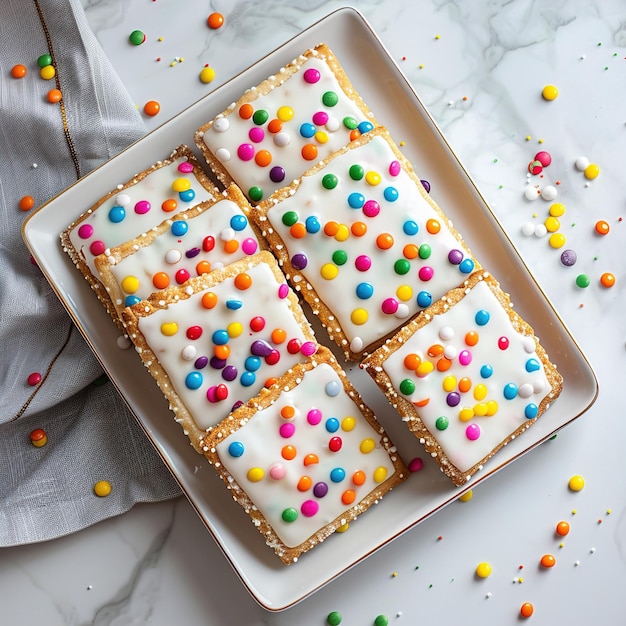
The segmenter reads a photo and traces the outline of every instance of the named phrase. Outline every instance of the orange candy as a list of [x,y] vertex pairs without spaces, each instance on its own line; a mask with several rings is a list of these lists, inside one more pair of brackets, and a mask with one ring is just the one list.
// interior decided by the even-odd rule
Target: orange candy
[[295,447],[291,445],[287,445],[282,448],[281,452],[281,456],[286,460],[292,460],[296,457],[297,451]]
[[27,211],[33,208],[35,204],[34,197],[27,195],[21,198],[18,206],[21,211]]
[[245,290],[249,288],[252,284],[252,280],[250,276],[245,273],[241,273],[236,276],[234,282],[237,289],[241,290]]
[[161,207],[164,212],[173,212],[177,207],[177,201],[171,198],[169,199],[168,199],[163,202]]
[[549,568],[553,567],[556,563],[556,560],[554,556],[550,554],[545,554],[541,557],[540,562],[541,566],[545,568]]
[[405,368],[411,371],[415,371],[420,364],[421,363],[421,359],[418,355],[414,353],[409,353],[404,359],[404,364]]
[[160,103],[154,100],[150,100],[145,103],[144,108],[144,113],[147,115],[152,117],[157,115],[160,111]]
[[272,331],[271,335],[271,339],[274,344],[280,344],[284,342],[287,336],[287,334],[285,330],[278,328]]
[[426,224],[426,228],[429,233],[432,234],[436,234],[440,232],[441,226],[439,222],[437,220],[433,219],[429,219]]
[[464,393],[468,392],[471,388],[472,384],[470,379],[468,377],[464,377],[459,380],[458,387],[460,392]]
[[601,285],[607,288],[613,287],[615,283],[615,277],[612,273],[606,272],[601,275],[600,280]]
[[27,72],[27,67],[22,64],[16,64],[11,70],[11,75],[13,78],[20,79],[26,76]]
[[444,346],[440,344],[432,344],[428,349],[427,354],[431,357],[436,357],[441,356],[444,352]]
[[367,225],[363,222],[357,221],[352,224],[350,229],[352,234],[356,237],[360,237],[365,235],[367,231]]
[[533,615],[534,611],[534,607],[532,603],[528,602],[524,602],[526,603],[523,603],[520,609],[520,613],[521,617],[527,618]]
[[249,103],[245,103],[240,107],[239,112],[239,116],[243,119],[247,119],[251,118],[254,112],[253,106]]
[[209,15],[207,19],[207,23],[210,29],[218,29],[222,27],[224,23],[224,17],[221,13],[215,12]]
[[603,220],[600,220],[596,222],[595,227],[595,231],[600,235],[604,235],[608,234],[610,230],[610,226],[607,222]]
[[294,417],[295,413],[295,409],[292,405],[287,405],[283,407],[282,408],[280,412],[281,417],[285,419],[290,419]]
[[227,241],[224,244],[224,251],[229,254],[236,252],[239,247],[239,242],[235,239]]
[[153,284],[155,288],[160,289],[164,289],[169,286],[170,282],[169,276],[164,272],[157,272],[153,277]]
[[307,144],[301,148],[301,153],[302,157],[306,160],[311,161],[316,159],[318,154],[318,148],[313,144]]
[[200,275],[208,273],[211,271],[211,265],[209,261],[204,260],[199,262],[196,266],[196,271],[197,275]]
[[202,306],[206,309],[211,309],[215,307],[218,301],[217,295],[213,292],[206,292],[202,297]]
[[290,234],[292,238],[297,239],[304,238],[307,234],[306,228],[305,224],[301,223],[302,222],[297,222],[290,227]]
[[347,505],[351,504],[355,501],[356,497],[356,492],[353,490],[349,489],[344,492],[341,497],[342,503]]
[[299,480],[297,485],[297,489],[302,492],[307,490],[311,488],[312,484],[312,480],[310,477],[306,476],[302,476]]
[[62,97],[62,92],[58,89],[52,89],[48,91],[47,96],[47,101],[50,103],[57,103],[61,101]]
[[358,129],[354,129],[350,131],[349,137],[350,141],[352,141],[358,138],[361,134],[359,130]]
[[338,223],[334,221],[330,221],[325,224],[323,230],[325,235],[329,237],[334,237],[337,233],[339,229],[339,225]]
[[441,372],[446,371],[450,369],[452,365],[452,361],[444,356],[437,361],[437,364],[436,369]]
[[414,244],[406,244],[403,249],[403,256],[407,259],[411,260],[417,258],[419,254],[419,247]]
[[379,249],[383,250],[387,250],[391,248],[394,244],[394,240],[392,235],[388,233],[381,233],[376,240],[376,244]]
[[261,167],[265,167],[269,165],[272,161],[272,157],[271,153],[267,150],[261,150],[255,154],[255,161],[257,165]]
[[218,359],[227,360],[230,355],[230,347],[226,343],[221,345],[214,345],[214,354]]
[[568,522],[564,521],[560,521],[556,526],[556,533],[560,536],[565,536],[569,533],[570,529],[570,526]]
[[364,484],[366,480],[366,475],[364,474],[366,473],[361,470],[357,470],[353,475],[352,480],[355,485],[360,486]]
[[274,134],[279,132],[281,131],[283,126],[283,122],[280,120],[276,118],[274,118],[269,122],[267,127],[268,131],[269,132]]

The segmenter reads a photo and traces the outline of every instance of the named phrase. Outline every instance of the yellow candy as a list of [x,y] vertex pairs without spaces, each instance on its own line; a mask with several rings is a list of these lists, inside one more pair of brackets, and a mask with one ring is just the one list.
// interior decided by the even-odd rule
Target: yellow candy
[[570,490],[577,492],[583,489],[585,485],[585,482],[583,477],[579,475],[575,475],[570,478],[568,485]]
[[361,453],[364,454],[368,454],[374,450],[375,446],[375,442],[372,438],[367,438],[363,440],[362,441],[359,448]]
[[563,246],[566,242],[566,237],[561,233],[553,233],[549,239],[549,243],[551,247],[557,249]]
[[564,215],[565,211],[565,206],[561,203],[555,203],[550,206],[549,211],[550,216],[556,217],[560,217]]
[[264,472],[263,469],[256,467],[257,468],[252,468],[248,471],[247,476],[248,480],[252,482],[258,482],[262,480],[264,476]]
[[227,331],[228,335],[232,338],[237,337],[241,335],[243,331],[243,325],[238,322],[233,322],[227,325]]
[[353,310],[351,314],[351,320],[353,324],[357,325],[361,325],[367,322],[369,316],[367,310],[360,308],[356,308],[358,309]]
[[178,178],[173,181],[172,185],[172,189],[177,192],[181,192],[190,189],[192,183],[188,179],[184,178]]
[[55,77],[56,73],[55,68],[51,65],[47,65],[40,69],[40,77],[45,80],[50,80]]
[[327,143],[329,140],[328,132],[327,134],[325,131],[317,131],[315,134],[315,138],[318,143],[323,144]]
[[422,361],[418,366],[416,370],[416,375],[419,377],[424,377],[434,371],[434,364],[429,361]]
[[473,490],[469,490],[463,494],[459,497],[459,500],[463,502],[467,502],[471,500],[473,496]]
[[337,528],[335,532],[341,533],[346,532],[349,528],[349,523],[345,522],[347,523],[343,524]]
[[476,570],[476,575],[481,578],[486,578],[490,576],[492,572],[492,566],[486,562],[482,562],[477,565]]
[[105,497],[109,495],[112,491],[112,487],[110,483],[106,480],[102,480],[95,483],[94,488],[94,493],[99,497]]
[[485,399],[488,390],[487,389],[486,385],[480,383],[479,382],[474,389],[474,397],[477,401],[481,401]]
[[174,336],[178,331],[178,324],[175,322],[170,322],[168,323],[163,323],[161,326],[161,333],[166,336]]
[[381,483],[386,479],[387,475],[387,470],[386,468],[381,466],[377,468],[374,472],[373,477],[375,482],[377,483]]
[[556,99],[559,93],[557,87],[553,85],[546,85],[543,89],[542,94],[543,98],[548,101],[552,101]]
[[294,116],[294,110],[290,107],[285,105],[278,108],[277,113],[277,118],[284,122],[290,121]]
[[453,391],[455,389],[456,385],[456,377],[452,376],[453,375],[449,375],[444,378],[442,385],[443,386],[443,390],[449,393]]
[[482,402],[475,405],[474,404],[473,410],[474,414],[479,417],[486,416],[488,411],[488,407],[487,403]]
[[201,71],[199,77],[201,82],[205,83],[209,83],[213,81],[215,77],[215,70],[210,67],[204,67]]
[[379,185],[382,179],[380,174],[376,172],[372,171],[368,171],[365,176],[365,179],[368,184],[374,186]]
[[496,414],[498,410],[498,404],[495,400],[491,400],[487,402],[487,412],[485,416],[490,417]]
[[336,241],[342,242],[348,239],[350,235],[350,230],[347,225],[343,224],[339,224],[337,231],[334,237]]
[[397,288],[396,293],[398,299],[404,302],[408,301],[412,298],[413,294],[413,289],[408,285],[402,285]]
[[551,216],[546,219],[544,223],[546,227],[547,231],[553,233],[559,230],[560,226],[560,221],[556,218],[557,217]]
[[324,279],[329,280],[333,280],[338,275],[339,271],[338,267],[331,263],[327,263],[322,266],[320,270],[320,274]]
[[356,419],[352,416],[348,416],[343,419],[341,423],[341,427],[343,431],[348,432],[352,431],[354,429],[356,425]]
[[121,285],[122,289],[125,293],[132,294],[138,290],[139,286],[139,281],[136,277],[132,276],[127,276],[122,280]]
[[592,163],[587,166],[584,171],[584,175],[587,179],[591,180],[596,178],[599,174],[600,173],[600,169],[598,165]]
[[462,422],[466,422],[470,420],[474,417],[474,411],[472,408],[468,407],[463,407],[459,412],[459,418]]

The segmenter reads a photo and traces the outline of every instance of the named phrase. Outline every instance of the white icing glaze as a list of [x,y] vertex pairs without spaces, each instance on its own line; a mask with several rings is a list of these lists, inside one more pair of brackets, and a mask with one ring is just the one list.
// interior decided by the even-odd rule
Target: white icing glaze
[[[280,77],[275,88],[265,95],[260,95],[251,103],[255,111],[264,110],[269,114],[268,121],[260,125],[255,124],[252,119],[241,119],[238,108],[233,108],[216,118],[211,126],[203,135],[204,143],[225,167],[233,179],[247,195],[251,187],[260,187],[263,191],[263,200],[275,190],[288,184],[315,163],[348,143],[350,131],[343,123],[344,117],[352,117],[359,123],[368,119],[357,105],[343,90],[332,70],[321,56],[306,59],[296,73],[286,79]],[[268,123],[277,117],[279,108],[285,106],[293,110],[293,118],[283,121],[282,131],[273,133],[268,130]],[[325,133],[319,139],[303,137],[300,132],[301,124],[312,124],[317,132]],[[268,150],[272,156],[271,164],[260,167],[255,161],[256,155],[262,150]],[[241,143],[253,147],[255,157],[244,161],[237,155]],[[302,158],[302,148],[309,143],[317,148],[317,156],[312,161]],[[322,101],[322,95],[330,90],[339,96],[339,101],[333,106],[325,106]],[[320,74],[320,80],[312,85],[304,80],[304,73],[309,69],[316,69]],[[270,180],[270,171],[277,166],[285,171],[284,179],[277,181]],[[321,111],[327,113],[329,118],[325,124],[313,124],[314,115]],[[250,130],[260,135],[251,141]]]
[[[525,407],[532,402],[538,406],[551,389],[543,367],[534,349],[534,340],[518,333],[512,326],[508,316],[487,284],[481,281],[474,286],[460,302],[419,329],[397,350],[384,361],[383,367],[398,394],[415,403],[428,399],[428,404],[417,408],[421,419],[430,432],[438,441],[451,462],[461,471],[465,471],[483,459],[498,445],[529,420],[525,415]],[[449,370],[441,372],[436,369],[426,376],[420,378],[404,366],[405,356],[416,353],[423,361],[437,362],[437,358],[427,356],[429,348],[436,344],[446,347],[452,345],[457,352],[458,358],[453,359]],[[464,407],[473,407],[479,403],[473,395],[477,385],[486,385],[486,395],[482,402],[495,401],[499,408],[493,416],[476,416],[465,422],[459,418],[459,410]],[[459,406],[451,407],[446,403],[447,392],[443,389],[444,379],[449,376],[455,376],[457,383],[465,376],[471,380],[471,388],[461,395]],[[489,311],[490,321],[484,326],[476,325],[475,316],[479,310]],[[471,423],[480,427],[480,437],[472,442],[466,435],[466,429]],[[506,399],[503,394],[504,387],[511,382],[521,391],[512,399]],[[405,378],[415,382],[415,391],[407,395],[400,392],[400,385]],[[480,338],[475,346],[468,346],[465,341],[466,332],[476,331]],[[448,417],[449,426],[444,430],[437,430],[436,421],[441,416]],[[481,367],[487,364],[493,368],[493,374],[488,378],[481,377]],[[470,351],[471,363],[462,366],[460,362],[462,351]],[[535,371],[527,372],[525,365],[529,359],[534,359],[538,367]],[[498,348],[498,340],[502,337],[508,338],[509,344],[506,350]],[[445,341],[440,338],[442,334],[450,338]],[[455,392],[459,392],[458,384],[453,387]]]
[[[194,294],[186,300],[181,300],[138,320],[138,328],[168,375],[176,392],[199,428],[205,429],[215,425],[228,414],[237,401],[246,401],[259,393],[268,378],[282,375],[288,368],[306,359],[300,351],[292,355],[286,348],[291,338],[304,342],[309,341],[291,310],[289,299],[278,296],[280,285],[266,263],[249,266],[245,273],[252,279],[252,285],[243,291],[235,286],[235,278],[228,278],[211,288]],[[215,346],[212,338],[214,332],[226,330],[232,324],[241,324],[242,333],[228,338],[230,353],[226,365],[236,367],[237,375],[233,381],[224,380],[223,374],[227,368],[215,369],[210,363],[203,367],[196,367],[198,357],[213,357]],[[276,365],[269,365],[264,358],[259,358],[259,367],[254,372],[254,382],[246,387],[240,383],[242,373],[246,372],[245,361],[251,354],[251,346],[254,341],[264,341],[280,353],[280,359]],[[228,392],[228,398],[212,403],[207,398],[207,390],[216,385],[224,385]],[[209,310],[202,306],[202,297],[209,290],[217,296],[217,305]],[[193,372],[201,374],[202,384],[196,389],[190,389],[186,384],[186,377]],[[250,327],[250,320],[256,316],[262,316],[266,323],[264,329],[254,332]],[[277,328],[285,330],[286,338],[279,344],[272,341],[272,331]],[[171,336],[161,333],[162,324],[176,325],[178,331]],[[202,335],[196,339],[188,339],[186,332],[191,327],[199,327]],[[226,308],[229,300],[241,301],[241,307],[237,309]]]
[[[188,161],[187,157],[179,157],[169,164],[153,169],[141,180],[123,190],[120,194],[115,194],[105,201],[70,231],[70,240],[90,269],[94,276],[98,276],[94,263],[95,255],[90,250],[90,246],[97,241],[102,241],[105,249],[117,246],[136,237],[159,224],[170,215],[161,208],[164,200],[173,199],[177,202],[176,213],[203,201],[212,199],[213,195],[200,184],[194,173],[183,173],[178,170],[179,165]],[[172,183],[179,178],[189,179],[196,196],[189,203],[181,200],[178,193],[172,189]],[[119,200],[124,204],[125,214],[123,221],[114,224],[109,218],[109,212],[113,206],[119,205]],[[138,213],[134,211],[135,203],[146,200],[152,206],[147,213]],[[86,225],[93,226],[93,234],[88,237],[81,237],[78,232]]]
[[[245,256],[256,253],[258,249],[258,241],[246,217],[236,203],[227,199],[222,199],[198,215],[185,220],[188,228],[184,235],[175,235],[170,227],[147,245],[138,248],[132,253],[116,262],[116,255],[110,255],[111,272],[124,296],[130,295],[138,300],[147,298],[155,289],[153,282],[154,275],[159,272],[167,274],[172,285],[186,281],[177,279],[176,274],[182,270],[192,277],[205,272],[196,270],[200,262],[208,262],[212,268],[237,261]],[[128,277],[135,277],[137,288],[130,294],[123,289],[123,280]],[[244,220],[245,226],[238,231],[230,227],[232,218]],[[133,301],[122,301],[118,300],[114,303],[117,308],[136,303]],[[238,243],[235,249],[228,253],[225,249],[226,243],[234,248],[233,241]],[[213,237],[213,243],[205,242],[205,237]]]
[[[433,302],[464,281],[467,274],[448,261],[448,253],[453,249],[462,251],[470,272],[474,266],[459,241],[449,229],[444,219],[422,195],[415,182],[403,168],[395,177],[389,173],[389,167],[397,158],[383,136],[372,136],[369,142],[335,157],[317,173],[303,176],[294,194],[271,207],[267,213],[270,224],[285,244],[287,253],[294,266],[294,255],[305,255],[308,263],[301,273],[312,285],[320,298],[332,312],[351,345],[355,347],[369,345],[398,328],[404,319],[426,307],[418,305],[417,296],[422,291],[430,293]],[[321,226],[319,232],[298,239],[290,235],[290,226],[283,224],[283,214],[295,211],[301,224],[314,215]],[[365,216],[363,209],[349,207],[348,196],[359,193],[367,201],[374,200],[380,204],[380,212],[374,217]],[[371,185],[365,179],[353,180],[349,174],[350,166],[361,165],[365,172],[377,172],[381,178],[379,184]],[[349,234],[343,242],[324,234],[324,224],[332,221],[345,225]],[[421,248],[428,243],[432,252],[428,258],[407,259],[403,253],[405,245],[417,245]],[[376,244],[380,233],[390,233],[394,239],[392,247],[383,251]],[[365,282],[373,286],[373,295],[366,300],[357,296],[357,284]],[[338,276],[331,280],[324,279],[319,272],[326,263],[338,269]],[[370,269],[362,272],[355,266],[358,255],[367,255],[371,261]],[[331,190],[322,187],[322,180],[328,173],[338,177],[337,186]],[[367,321],[361,324],[353,323],[352,314],[357,309],[367,310]],[[401,276],[393,269],[397,259],[408,263],[409,272]],[[382,309],[383,301],[394,298],[398,310],[386,314]],[[402,228],[406,221],[414,221],[419,227],[417,234],[406,234]],[[351,233],[352,225],[359,222],[367,226],[366,235],[356,236]],[[347,261],[341,265],[333,262],[333,254],[339,250],[347,252]],[[388,202],[383,194],[389,186],[399,191],[397,200]],[[426,225],[432,218],[442,227],[438,234],[429,234]],[[435,269],[430,280],[421,280],[419,270],[428,267]]]
[[[380,443],[380,436],[363,417],[358,407],[344,391],[341,380],[332,367],[323,363],[305,373],[300,384],[290,390],[282,392],[278,400],[267,408],[257,411],[249,421],[218,444],[216,449],[223,465],[245,491],[285,545],[295,547],[360,501],[395,472],[388,453]],[[301,505],[308,500],[314,501],[320,508],[315,515],[308,517],[301,512]],[[242,443],[245,450],[242,456],[232,457],[227,450],[233,442]],[[250,468],[261,468],[265,474],[259,482],[253,482],[247,478]],[[307,414],[312,408],[321,412],[321,421],[316,426],[307,422]],[[353,504],[343,504],[341,495],[348,489],[356,490],[356,498]],[[280,451],[287,445],[295,446],[297,455],[291,460],[284,459]],[[295,425],[295,431],[291,437],[282,437],[279,431],[280,426],[289,423]],[[374,440],[375,446],[370,453],[364,454],[359,451],[363,439]],[[298,512],[295,521],[285,522],[282,518],[283,510],[293,508]],[[343,444],[339,451],[333,453],[329,448],[329,440],[334,437],[340,437]],[[331,473],[334,468],[343,468],[346,477],[339,482],[332,482]],[[351,478],[358,469],[365,473],[365,483],[356,487]],[[329,491],[322,497],[315,497],[314,485],[325,482]],[[297,489],[298,482],[304,476],[311,478],[311,486],[302,492]],[[280,413],[284,406],[295,407],[294,418],[284,419]],[[328,418],[336,418],[338,426],[337,432],[329,432],[326,427]],[[307,454],[316,454],[320,462],[305,465],[304,460]],[[354,428],[348,431],[342,428],[346,418],[354,418]],[[384,468],[384,479],[376,482],[373,474],[377,468]],[[339,389],[338,395],[332,396],[325,391],[329,383]],[[271,478],[270,471],[280,465],[277,474],[283,478]]]

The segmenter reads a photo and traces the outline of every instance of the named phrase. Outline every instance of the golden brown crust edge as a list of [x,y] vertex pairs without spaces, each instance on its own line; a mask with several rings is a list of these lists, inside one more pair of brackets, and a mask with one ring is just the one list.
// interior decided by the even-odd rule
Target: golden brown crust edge
[[[246,511],[254,525],[264,537],[268,546],[272,548],[283,563],[289,565],[297,561],[300,556],[330,536],[340,527],[354,520],[384,496],[389,491],[407,479],[409,472],[396,450],[383,427],[377,420],[373,412],[363,401],[359,393],[352,385],[347,376],[327,347],[319,346],[317,353],[305,363],[299,364],[288,370],[268,392],[254,398],[232,413],[206,435],[203,441],[204,454],[232,494],[233,499]],[[380,435],[380,443],[388,453],[394,467],[394,473],[352,507],[317,531],[298,546],[289,548],[278,537],[272,527],[247,494],[222,464],[215,448],[221,439],[233,433],[254,417],[256,412],[269,406],[279,400],[282,391],[296,387],[304,374],[321,363],[328,363],[339,375],[347,393],[365,419]]]
[[151,173],[165,166],[169,165],[181,157],[186,157],[194,166],[194,173],[199,183],[210,193],[214,196],[218,196],[220,192],[216,186],[206,173],[201,164],[193,152],[188,146],[181,144],[165,159],[158,161],[148,168],[138,173],[123,184],[110,191],[76,219],[60,235],[60,239],[63,250],[68,256],[87,281],[106,310],[118,327],[123,331],[122,324],[112,300],[98,277],[94,276],[81,254],[73,245],[69,234],[103,204],[112,197],[140,182]]
[[[226,279],[235,276],[243,271],[261,263],[267,263],[278,282],[284,282],[284,276],[270,252],[262,251],[254,255],[228,265],[223,268],[191,279],[183,286],[173,286],[153,294],[148,299],[122,310],[124,329],[140,356],[143,363],[155,380],[159,388],[168,401],[175,420],[182,428],[184,433],[189,439],[192,446],[198,453],[203,454],[203,441],[207,431],[197,426],[192,414],[178,396],[167,373],[139,329],[139,320],[158,310],[165,309],[179,301],[188,299],[191,295],[208,289]],[[316,341],[309,324],[301,310],[297,296],[290,290],[287,297],[291,311],[308,341]]]
[[[415,318],[375,352],[364,359],[361,365],[374,380],[391,404],[396,409],[411,432],[419,439],[427,453],[437,460],[443,473],[451,479],[456,486],[463,486],[501,449],[532,426],[558,397],[562,391],[563,379],[556,367],[550,360],[545,350],[535,335],[532,327],[513,309],[508,294],[502,290],[497,280],[485,270],[482,269],[471,274],[463,286],[453,290]],[[480,280],[487,284],[507,313],[514,329],[521,334],[532,336],[535,343],[537,355],[541,361],[551,388],[539,405],[537,416],[524,422],[520,427],[510,434],[477,463],[464,472],[452,464],[436,439],[420,419],[419,409],[397,392],[384,369],[384,362],[389,355],[402,346],[419,329],[429,323],[434,316],[441,314],[460,301],[464,296]]]
[[204,133],[211,128],[217,117],[226,117],[238,110],[241,105],[254,102],[259,96],[266,95],[283,84],[292,76],[298,72],[306,60],[314,56],[324,59],[333,72],[344,92],[358,107],[362,111],[366,118],[376,126],[378,125],[373,114],[351,82],[345,71],[332,51],[326,44],[321,43],[305,51],[287,64],[279,69],[273,76],[262,81],[253,88],[247,89],[243,95],[212,120],[204,124],[194,132],[194,142],[219,181],[225,186],[238,182],[233,179],[228,170],[209,148],[203,140]]
[[375,137],[381,137],[386,140],[403,169],[413,181],[422,196],[433,209],[455,237],[465,254],[474,261],[476,270],[482,266],[475,258],[460,234],[449,219],[424,188],[411,163],[400,151],[385,127],[379,126],[362,135],[328,157],[322,160],[289,185],[278,190],[257,206],[252,207],[251,217],[256,223],[262,235],[273,251],[290,284],[305,300],[328,333],[329,337],[344,353],[345,358],[350,361],[359,361],[382,345],[395,334],[400,326],[375,342],[368,345],[358,352],[352,351],[347,337],[334,317],[332,310],[320,297],[313,286],[309,283],[301,272],[292,266],[285,242],[273,228],[267,217],[268,211],[283,200],[296,196],[301,179],[318,173],[331,163],[336,158],[368,143]]

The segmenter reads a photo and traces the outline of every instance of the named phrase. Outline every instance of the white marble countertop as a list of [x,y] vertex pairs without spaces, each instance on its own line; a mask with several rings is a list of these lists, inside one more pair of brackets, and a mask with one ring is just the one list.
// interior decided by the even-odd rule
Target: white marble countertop
[[[344,625],[370,625],[381,614],[393,625],[425,623],[518,624],[521,603],[534,604],[533,624],[623,624],[626,574],[626,427],[621,392],[626,364],[624,225],[621,218],[626,212],[623,166],[626,161],[626,13],[622,0],[447,2],[442,0],[379,2],[355,2],[407,76],[594,367],[601,389],[594,407],[560,433],[476,488],[470,501],[451,504],[299,604],[283,612],[268,612],[251,598],[186,500],[137,506],[128,513],[62,539],[3,550],[0,560],[0,622],[18,625],[149,624],[324,625],[329,611],[341,611]],[[160,101],[161,113],[145,122],[151,130],[342,4],[323,0],[269,1],[83,0],[89,22],[139,108],[148,100]],[[523,197],[527,184],[554,185],[567,210],[562,229],[579,260],[573,268],[564,267],[546,238],[522,234],[525,223],[542,223],[549,203]],[[526,167],[538,150],[550,151],[553,161],[544,178],[529,181]],[[574,165],[582,155],[601,167],[600,176],[590,182]],[[138,49],[129,49],[128,34],[137,28],[146,32],[146,42]],[[224,13],[225,26],[212,32],[205,22],[212,10]],[[479,580],[473,573],[481,560],[494,566],[491,577]],[[197,76],[207,62],[217,75],[211,84],[202,84]],[[557,85],[560,96],[550,103],[540,96],[545,84]],[[586,488],[574,494],[567,486],[573,474],[583,475]],[[571,534],[560,540],[553,530],[560,519],[570,522]],[[542,554],[553,553],[558,563],[548,571],[538,567]],[[616,285],[609,290],[598,283],[602,272],[614,273]],[[605,237],[594,233],[596,220],[606,220],[611,230]],[[574,277],[584,272],[592,280],[588,289],[577,288]]]

